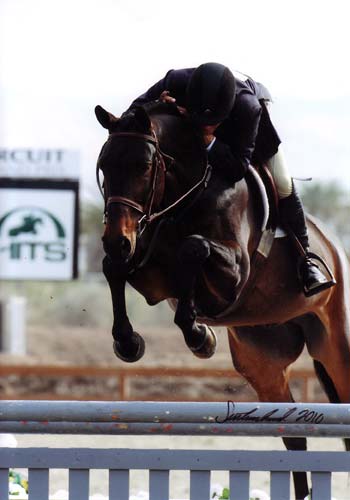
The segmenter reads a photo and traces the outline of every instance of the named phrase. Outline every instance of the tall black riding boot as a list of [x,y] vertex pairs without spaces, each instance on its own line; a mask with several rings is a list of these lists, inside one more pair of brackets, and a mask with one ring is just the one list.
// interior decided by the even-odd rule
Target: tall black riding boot
[[293,191],[289,196],[280,200],[279,206],[282,224],[285,224],[287,229],[292,232],[299,242],[302,248],[299,253],[303,258],[299,267],[299,271],[302,283],[303,290],[306,296],[311,296],[334,285],[335,283],[334,279],[328,279],[312,259],[309,254],[309,241],[304,212],[302,203],[293,184]]

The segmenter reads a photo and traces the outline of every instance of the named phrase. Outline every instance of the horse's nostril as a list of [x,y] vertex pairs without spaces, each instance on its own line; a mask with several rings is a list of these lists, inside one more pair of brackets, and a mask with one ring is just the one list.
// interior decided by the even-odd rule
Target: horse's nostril
[[131,251],[131,244],[128,238],[124,237],[122,237],[120,243],[120,248],[121,254],[123,258],[127,258],[129,255]]
[[125,237],[123,238],[122,239],[120,244],[121,248],[126,249],[129,247],[130,249],[130,244],[129,240]]

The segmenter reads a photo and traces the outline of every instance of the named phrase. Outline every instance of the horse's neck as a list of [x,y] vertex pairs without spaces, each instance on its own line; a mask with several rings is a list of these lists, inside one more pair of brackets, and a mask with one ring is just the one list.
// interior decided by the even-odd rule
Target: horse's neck
[[[255,251],[260,235],[260,226],[259,207],[256,201],[256,194],[244,178],[233,187],[229,181],[213,172],[210,187],[201,198],[201,216],[205,218],[210,215],[214,205],[220,211],[223,223],[219,226],[212,227],[212,238],[226,241],[230,236],[251,254]],[[206,168],[207,159],[205,151],[188,123],[180,117],[169,115],[162,115],[154,122],[161,149],[175,159],[175,163],[167,170],[163,203],[166,207],[177,200],[187,192],[202,178]]]
[[204,173],[206,165],[206,157],[205,152],[201,146],[199,140],[195,135],[189,124],[181,117],[169,115],[157,117],[154,123],[159,141],[161,150],[168,155],[175,159],[173,163],[166,157],[166,163],[168,167],[166,175],[166,183],[165,196],[167,200],[172,202],[189,189],[200,180]]

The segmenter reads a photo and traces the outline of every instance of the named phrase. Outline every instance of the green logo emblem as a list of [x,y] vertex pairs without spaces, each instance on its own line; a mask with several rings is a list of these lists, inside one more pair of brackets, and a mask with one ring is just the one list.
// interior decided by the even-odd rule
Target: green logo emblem
[[63,261],[67,257],[65,244],[66,232],[63,225],[55,215],[45,209],[37,207],[22,207],[11,210],[0,218],[0,253],[7,254],[11,260],[23,260],[36,261],[41,260],[55,262]]

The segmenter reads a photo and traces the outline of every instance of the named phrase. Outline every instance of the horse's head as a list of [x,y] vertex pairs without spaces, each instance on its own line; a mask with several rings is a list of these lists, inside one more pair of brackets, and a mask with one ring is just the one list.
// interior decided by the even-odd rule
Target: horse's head
[[102,170],[104,177],[105,216],[106,224],[104,234],[102,238],[106,254],[120,265],[127,266],[135,252],[137,236],[140,232],[142,223],[158,207],[164,186],[164,164],[155,133],[150,119],[147,113],[141,108],[118,119],[97,105],[95,110],[98,121],[109,131],[109,136],[101,151],[98,162],[98,169]]

